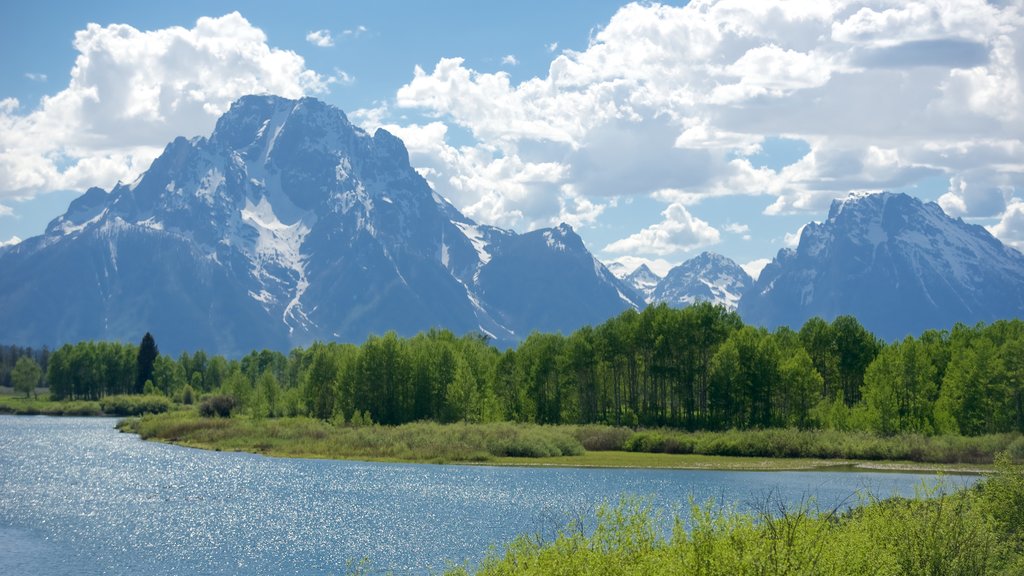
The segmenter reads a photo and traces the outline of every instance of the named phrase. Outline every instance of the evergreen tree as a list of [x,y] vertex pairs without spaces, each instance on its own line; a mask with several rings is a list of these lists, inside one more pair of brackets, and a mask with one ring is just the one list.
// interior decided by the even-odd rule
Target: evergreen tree
[[154,365],[159,354],[158,348],[152,335],[148,331],[142,339],[138,351],[136,367],[136,374],[135,393],[142,393],[146,381],[152,381],[154,377]]

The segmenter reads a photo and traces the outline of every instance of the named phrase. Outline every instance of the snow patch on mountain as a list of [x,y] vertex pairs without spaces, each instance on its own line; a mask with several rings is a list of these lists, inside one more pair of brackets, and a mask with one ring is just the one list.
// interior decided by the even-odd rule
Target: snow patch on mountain
[[477,254],[480,264],[484,265],[490,262],[492,256],[488,250],[489,246],[480,229],[477,225],[464,222],[453,222],[463,233],[473,246]]

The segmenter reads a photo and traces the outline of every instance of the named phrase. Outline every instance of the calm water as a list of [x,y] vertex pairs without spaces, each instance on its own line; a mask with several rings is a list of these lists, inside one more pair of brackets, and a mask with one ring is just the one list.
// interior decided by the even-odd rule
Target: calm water
[[[684,471],[506,468],[387,464],[268,458],[254,455],[210,452],[145,442],[114,430],[115,420],[0,416],[0,574],[78,575],[91,574],[335,574],[360,563],[367,572],[421,573],[443,569],[447,560],[477,560],[490,545],[500,545],[525,532],[548,535],[574,517],[586,515],[602,500],[617,501],[622,493],[650,497],[658,506],[686,505],[690,495],[702,501],[712,498],[751,507],[769,495],[793,504],[813,495],[823,507],[854,501],[853,493],[867,489],[878,495],[909,494],[929,475],[858,473],[767,473]],[[975,481],[968,477],[946,477],[950,485]]]

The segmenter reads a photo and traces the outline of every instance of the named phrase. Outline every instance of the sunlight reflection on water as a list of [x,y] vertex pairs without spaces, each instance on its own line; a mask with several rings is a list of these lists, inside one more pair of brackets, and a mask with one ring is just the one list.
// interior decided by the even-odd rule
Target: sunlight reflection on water
[[[789,472],[739,472],[482,467],[394,464],[270,458],[247,454],[211,452],[146,442],[114,430],[114,419],[0,416],[0,574],[147,574],[323,574],[344,572],[346,567],[361,564],[367,572],[417,573],[442,570],[448,561],[478,560],[490,545],[500,545],[523,533],[551,534],[570,520],[589,515],[596,504],[630,494],[650,497],[657,506],[685,508],[690,497],[755,507],[768,495],[790,505],[814,497],[822,508],[856,502],[855,492],[911,495],[927,474]],[[946,476],[946,482],[954,487],[975,481],[974,477]]]

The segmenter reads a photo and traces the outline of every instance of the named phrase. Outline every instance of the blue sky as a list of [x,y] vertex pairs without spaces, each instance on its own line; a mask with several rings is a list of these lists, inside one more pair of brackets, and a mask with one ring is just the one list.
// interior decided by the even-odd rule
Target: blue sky
[[341,108],[368,130],[382,125],[407,141],[413,163],[430,182],[471,218],[523,231],[568,220],[604,261],[652,262],[659,271],[709,249],[745,264],[771,258],[782,247],[793,244],[803,223],[824,218],[830,201],[853,191],[900,190],[937,202],[949,213],[983,225],[1009,244],[1024,248],[1022,75],[1024,71],[1024,16],[1019,2],[952,1],[697,1],[692,3],[634,4],[577,0],[554,2],[329,2],[21,3],[4,7],[0,27],[0,76],[0,243],[36,235],[88,186],[110,187],[139,173],[174,135],[206,135],[231,100],[252,91],[315,96]]

